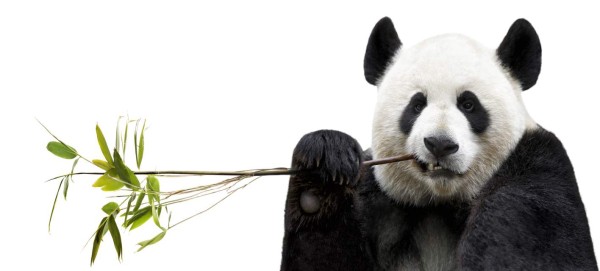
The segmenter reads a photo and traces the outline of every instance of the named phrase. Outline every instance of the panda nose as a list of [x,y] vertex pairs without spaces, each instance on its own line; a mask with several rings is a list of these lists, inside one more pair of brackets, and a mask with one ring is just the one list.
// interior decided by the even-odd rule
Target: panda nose
[[442,158],[449,155],[457,152],[459,148],[459,145],[455,143],[451,140],[443,137],[425,137],[424,142],[426,147],[437,159]]

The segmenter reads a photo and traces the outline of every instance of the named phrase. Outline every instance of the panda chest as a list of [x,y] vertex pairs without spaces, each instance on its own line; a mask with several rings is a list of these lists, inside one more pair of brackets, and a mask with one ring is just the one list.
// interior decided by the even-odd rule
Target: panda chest
[[418,209],[404,209],[400,208],[380,217],[376,224],[376,232],[371,232],[371,248],[376,250],[373,254],[382,269],[387,270],[454,270],[456,266],[456,250],[461,230],[456,228],[455,218],[447,213],[438,210]]
[[458,242],[459,235],[451,229],[443,217],[435,214],[432,214],[427,216],[415,226],[412,233],[415,246],[418,252],[421,270],[453,270],[455,266],[456,249]]

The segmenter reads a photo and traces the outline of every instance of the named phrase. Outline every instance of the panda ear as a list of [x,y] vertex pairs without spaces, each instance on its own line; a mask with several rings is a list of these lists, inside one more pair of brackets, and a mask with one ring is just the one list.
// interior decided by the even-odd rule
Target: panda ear
[[538,78],[541,68],[541,57],[542,51],[539,38],[533,26],[526,19],[517,19],[512,25],[497,50],[497,55],[503,66],[509,70],[514,78],[520,82],[523,90],[526,90],[534,86]]
[[371,33],[366,50],[364,61],[364,71],[366,80],[373,85],[377,85],[397,50],[401,47],[402,44],[399,38],[392,22],[390,18],[384,17],[376,24]]

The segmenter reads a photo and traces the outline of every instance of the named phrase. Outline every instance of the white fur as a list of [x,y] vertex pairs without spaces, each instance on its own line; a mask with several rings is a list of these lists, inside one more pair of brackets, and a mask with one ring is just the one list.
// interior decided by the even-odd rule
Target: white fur
[[423,270],[456,270],[456,251],[455,251],[458,241],[458,236],[452,233],[441,217],[434,215],[428,215],[422,222],[418,224],[414,235],[414,239],[421,257],[419,263]]
[[[403,162],[377,166],[374,171],[380,185],[387,194],[398,201],[418,205],[422,205],[454,199],[470,200],[498,168],[514,148],[526,129],[535,129],[536,125],[527,112],[522,102],[520,86],[500,64],[494,50],[486,48],[474,41],[461,35],[449,34],[428,39],[411,48],[402,48],[397,54],[378,87],[378,97],[373,124],[373,142],[372,146],[374,158],[381,158],[408,153],[414,154],[421,161],[434,161],[423,142],[424,137],[443,135],[449,137],[459,145],[459,150],[440,163],[444,167],[462,174],[449,179],[432,178],[425,176],[415,162]],[[473,91],[490,116],[490,124],[484,133],[477,135],[472,132],[468,120],[457,108],[456,101],[458,96],[466,90]],[[408,136],[400,132],[400,117],[411,97],[418,92],[423,92],[427,98],[427,105],[417,120]]]

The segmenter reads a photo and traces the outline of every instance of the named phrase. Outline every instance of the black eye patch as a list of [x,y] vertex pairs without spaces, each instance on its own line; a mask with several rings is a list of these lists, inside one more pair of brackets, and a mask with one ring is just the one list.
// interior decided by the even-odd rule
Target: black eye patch
[[484,132],[490,124],[489,115],[487,111],[481,104],[476,95],[470,91],[466,91],[461,93],[457,99],[457,107],[465,116],[469,122],[472,130],[475,134],[480,134]]
[[423,93],[420,92],[413,95],[409,103],[405,108],[400,119],[400,129],[404,134],[409,134],[415,122],[424,108],[427,106],[427,99]]

